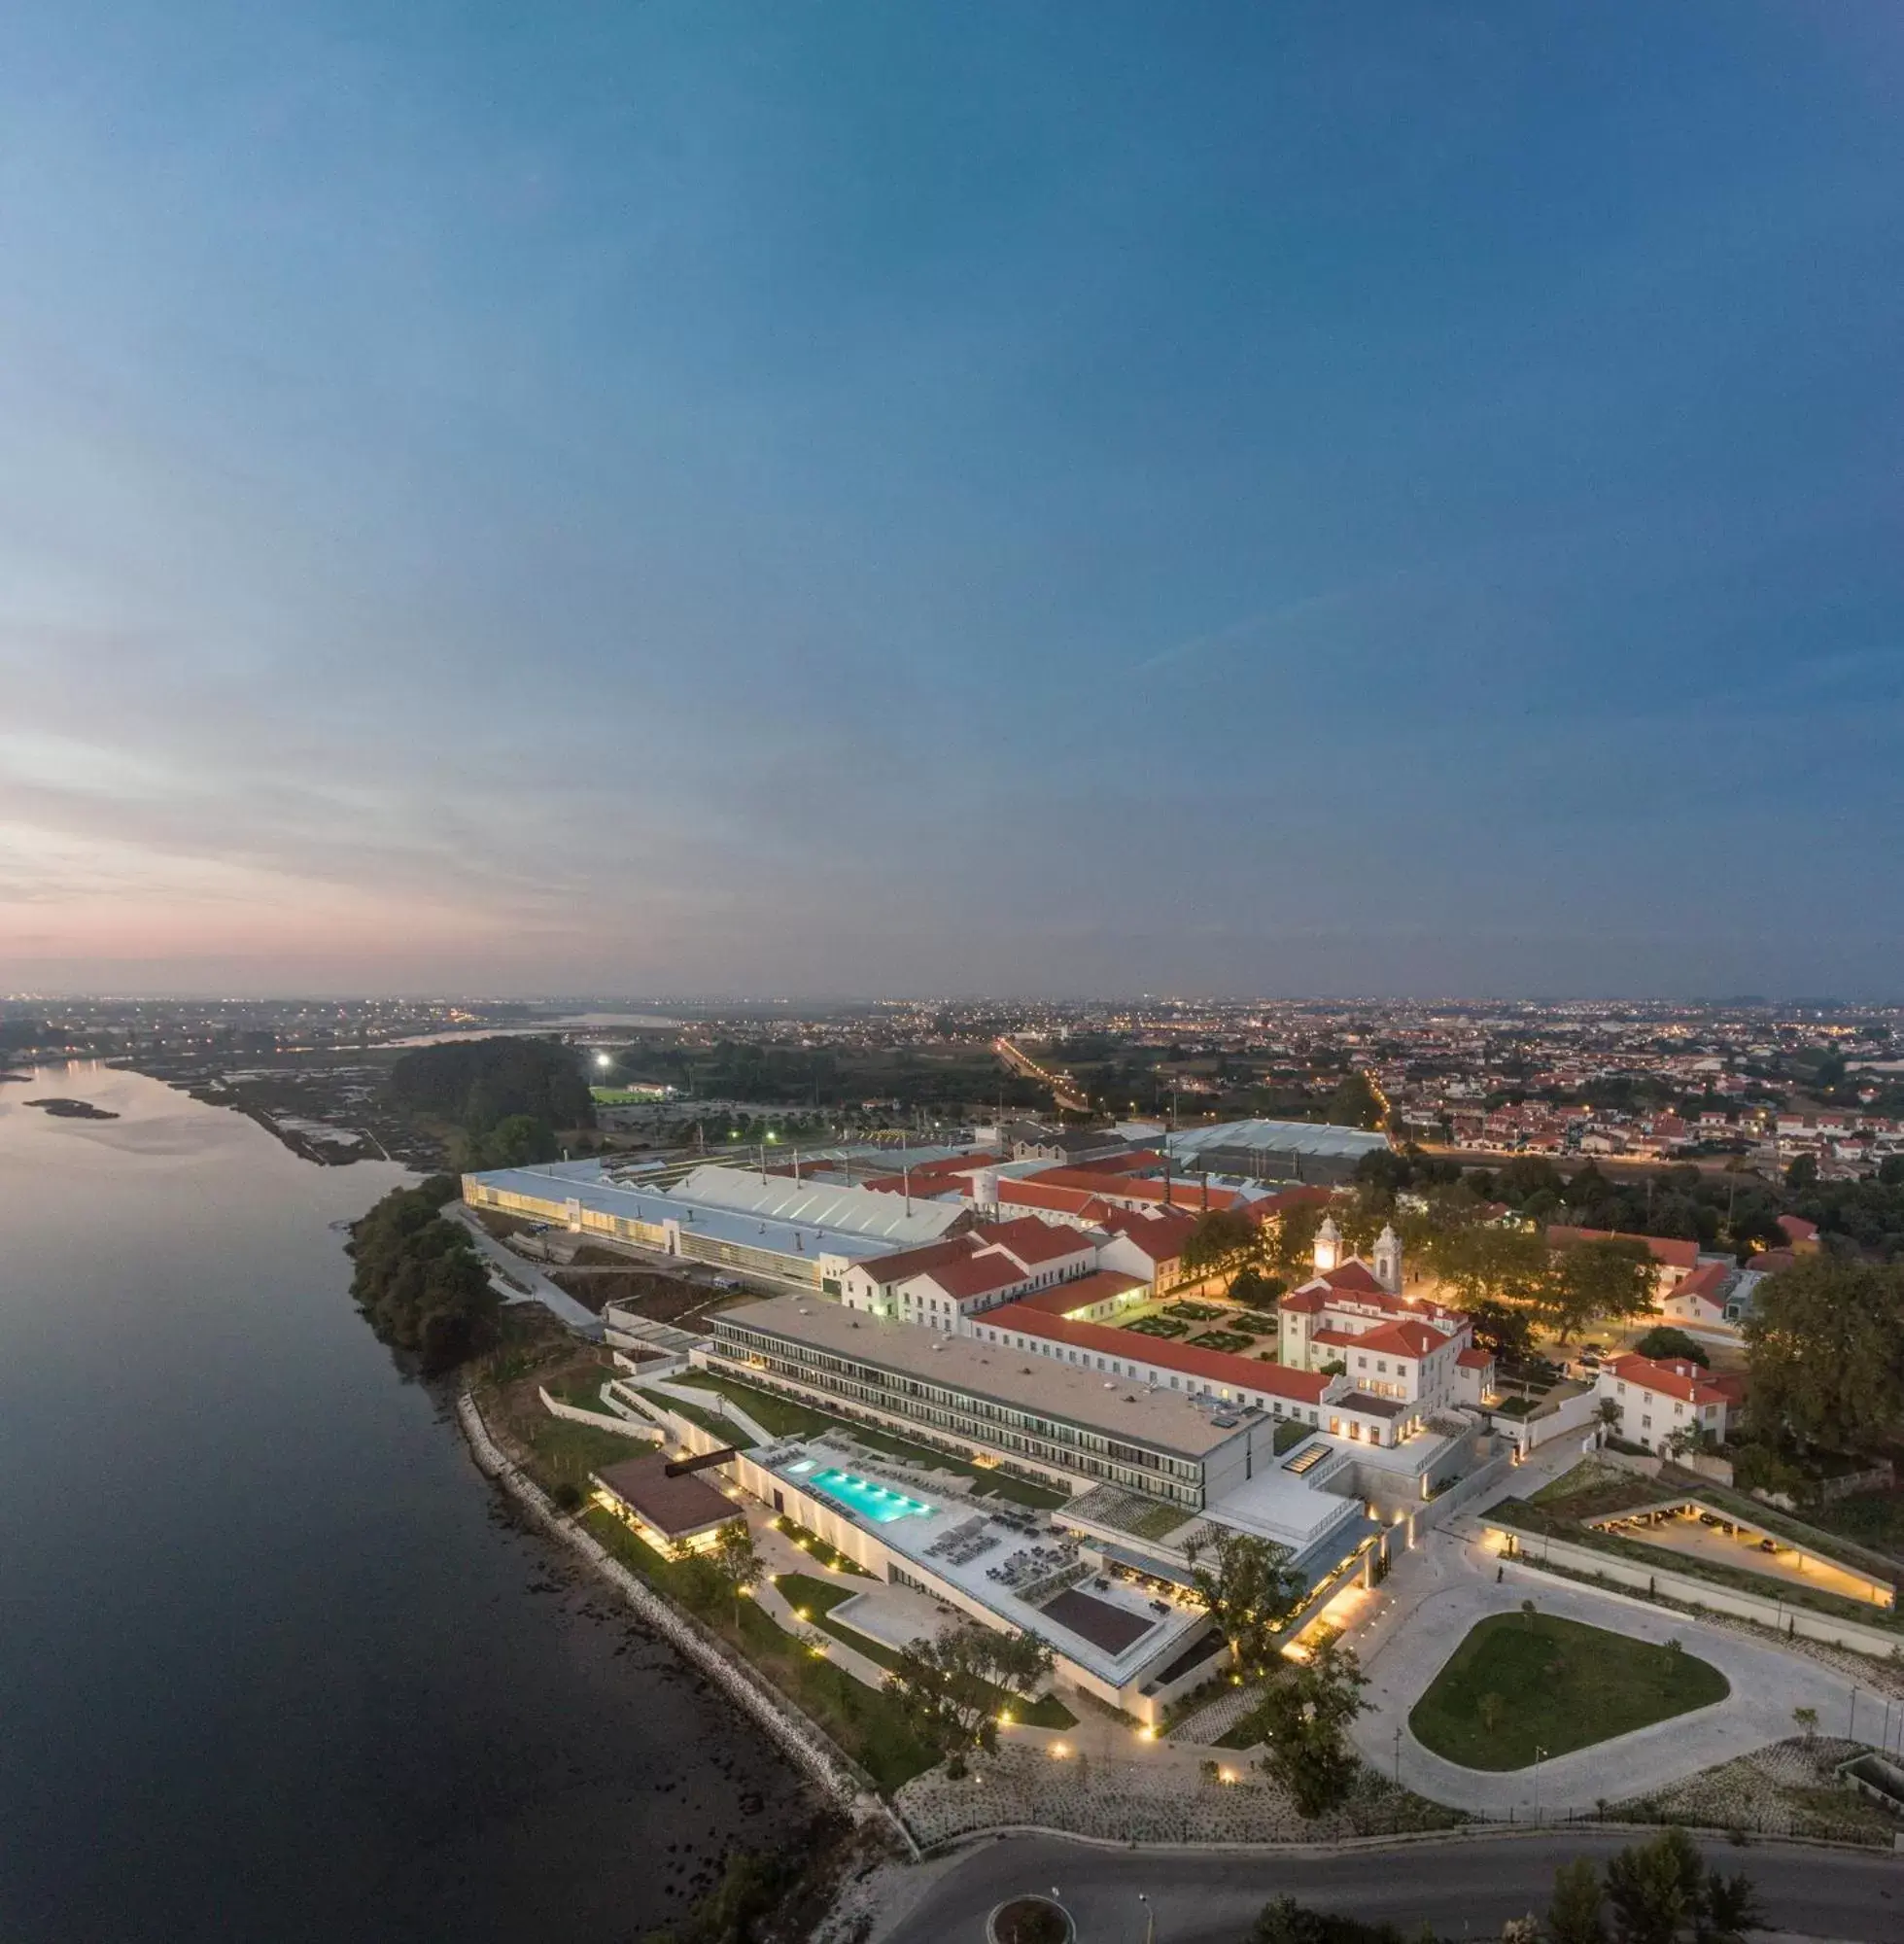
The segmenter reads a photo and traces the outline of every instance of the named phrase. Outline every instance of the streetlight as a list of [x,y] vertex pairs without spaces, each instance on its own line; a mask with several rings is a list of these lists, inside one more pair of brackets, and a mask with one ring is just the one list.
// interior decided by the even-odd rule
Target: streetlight
[[1537,1745],[1534,1752],[1534,1820],[1538,1822],[1540,1819],[1540,1767],[1542,1760],[1547,1756],[1548,1751],[1542,1747]]
[[1145,1944],[1155,1944],[1155,1914],[1147,1894],[1139,1892],[1138,1899],[1146,1908],[1146,1924]]

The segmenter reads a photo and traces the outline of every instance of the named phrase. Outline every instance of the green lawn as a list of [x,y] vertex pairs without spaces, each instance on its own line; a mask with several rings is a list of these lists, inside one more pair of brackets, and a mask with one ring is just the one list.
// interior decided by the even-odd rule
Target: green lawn
[[1683,1650],[1644,1643],[1590,1625],[1549,1615],[1493,1614],[1473,1627],[1412,1711],[1409,1725],[1429,1750],[1470,1768],[1494,1771],[1524,1768],[1537,1759],[1537,1749],[1556,1756],[1723,1700],[1730,1686],[1718,1670]]
[[887,1794],[934,1764],[937,1755],[917,1739],[892,1696],[868,1688],[836,1665],[812,1653],[750,1599],[740,1602],[738,1624],[730,1602],[723,1598],[708,1604],[693,1600],[693,1580],[673,1562],[663,1558],[613,1516],[592,1509],[582,1521],[606,1549],[642,1579],[694,1607],[703,1622],[734,1646],[867,1769]]
[[[899,1653],[885,1643],[878,1641],[832,1617],[833,1610],[855,1596],[859,1588],[800,1574],[783,1574],[777,1580],[778,1588],[795,1610],[812,1615],[812,1624],[877,1664],[889,1670],[898,1664]],[[1037,1727],[1062,1729],[1076,1726],[1077,1717],[1053,1693],[1028,1701],[1000,1689],[996,1691],[998,1709],[1010,1712],[1016,1720]]]

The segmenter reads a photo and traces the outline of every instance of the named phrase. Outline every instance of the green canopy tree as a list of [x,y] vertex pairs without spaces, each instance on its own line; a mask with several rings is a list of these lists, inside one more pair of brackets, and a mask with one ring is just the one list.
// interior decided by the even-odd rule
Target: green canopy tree
[[974,1622],[961,1624],[931,1639],[919,1639],[901,1649],[887,1682],[918,1737],[945,1755],[960,1756],[976,1749],[996,1750],[999,1692],[1029,1694],[1050,1672],[1052,1651],[1029,1634],[1007,1635]]
[[1607,1944],[1603,1913],[1607,1895],[1592,1858],[1580,1857],[1560,1866],[1555,1872],[1554,1891],[1547,1916],[1548,1944]]
[[1656,1268],[1644,1243],[1631,1238],[1605,1238],[1581,1242],[1559,1252],[1535,1302],[1537,1313],[1565,1341],[1598,1318],[1615,1319],[1643,1314],[1653,1307]]
[[1276,1660],[1275,1637],[1298,1608],[1307,1585],[1304,1577],[1292,1566],[1290,1550],[1260,1537],[1225,1527],[1212,1544],[1194,1544],[1186,1549],[1192,1572],[1192,1593],[1224,1637],[1244,1678],[1256,1678]]
[[1864,1265],[1832,1255],[1808,1256],[1762,1285],[1745,1328],[1751,1381],[1750,1409],[1753,1425],[1775,1436],[1861,1449],[1891,1434],[1904,1418],[1904,1268]]
[[759,1582],[764,1574],[764,1564],[745,1518],[737,1517],[720,1528],[706,1557],[714,1576],[730,1595],[738,1627],[740,1600],[745,1591]]
[[1246,1216],[1231,1209],[1211,1209],[1201,1214],[1184,1243],[1180,1263],[1186,1274],[1198,1275],[1239,1267],[1262,1253],[1263,1231]]
[[1324,1633],[1307,1658],[1271,1686],[1259,1714],[1265,1726],[1266,1753],[1260,1766],[1286,1787],[1299,1814],[1310,1819],[1339,1805],[1349,1794],[1359,1763],[1347,1737],[1351,1723],[1367,1706],[1360,1691],[1368,1684],[1353,1650],[1342,1646],[1335,1633]]

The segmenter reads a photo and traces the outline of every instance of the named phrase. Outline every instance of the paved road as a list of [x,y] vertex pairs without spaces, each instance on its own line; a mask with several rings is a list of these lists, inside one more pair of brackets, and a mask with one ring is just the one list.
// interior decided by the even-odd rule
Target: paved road
[[[1500,1583],[1494,1576],[1504,1563],[1451,1534],[1436,1534],[1425,1547],[1400,1561],[1371,1618],[1358,1623],[1349,1635],[1372,1683],[1364,1696],[1371,1707],[1351,1731],[1366,1759],[1385,1775],[1399,1767],[1402,1784],[1429,1797],[1491,1818],[1593,1809],[1598,1801],[1635,1797],[1794,1734],[1793,1709],[1813,1706],[1830,1733],[1852,1731],[1852,1683],[1817,1661],[1636,1599],[1584,1587],[1507,1563]],[[1724,1673],[1732,1692],[1720,1703],[1547,1761],[1535,1770],[1484,1773],[1455,1765],[1422,1747],[1407,1729],[1408,1713],[1474,1623],[1490,1614],[1513,1612],[1529,1597],[1543,1612],[1657,1644],[1673,1639]],[[1857,1725],[1875,1733],[1881,1717],[1867,1690]]]
[[[1506,1918],[1546,1910],[1556,1865],[1579,1855],[1606,1857],[1638,1837],[1598,1831],[1578,1834],[1460,1840],[1342,1854],[1248,1856],[1114,1851],[1056,1838],[1027,1837],[988,1842],[944,1866],[927,1866],[917,1901],[874,1933],[880,1944],[978,1944],[987,1911],[1009,1895],[1056,1889],[1077,1922],[1081,1944],[1144,1944],[1147,1894],[1156,1917],[1156,1944],[1240,1944],[1264,1901],[1277,1895],[1398,1924],[1406,1932],[1425,1921],[1447,1936],[1496,1937]],[[1708,1861],[1727,1870],[1744,1867],[1759,1888],[1772,1927],[1810,1937],[1890,1944],[1904,1934],[1904,1858],[1765,1844],[1741,1850],[1707,1842]]]

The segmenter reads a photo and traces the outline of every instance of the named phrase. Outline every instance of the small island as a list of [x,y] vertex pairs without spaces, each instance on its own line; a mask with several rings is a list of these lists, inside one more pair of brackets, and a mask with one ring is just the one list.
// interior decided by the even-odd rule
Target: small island
[[48,1097],[23,1102],[30,1107],[36,1107],[55,1117],[107,1121],[120,1119],[120,1115],[86,1101],[62,1097]]

